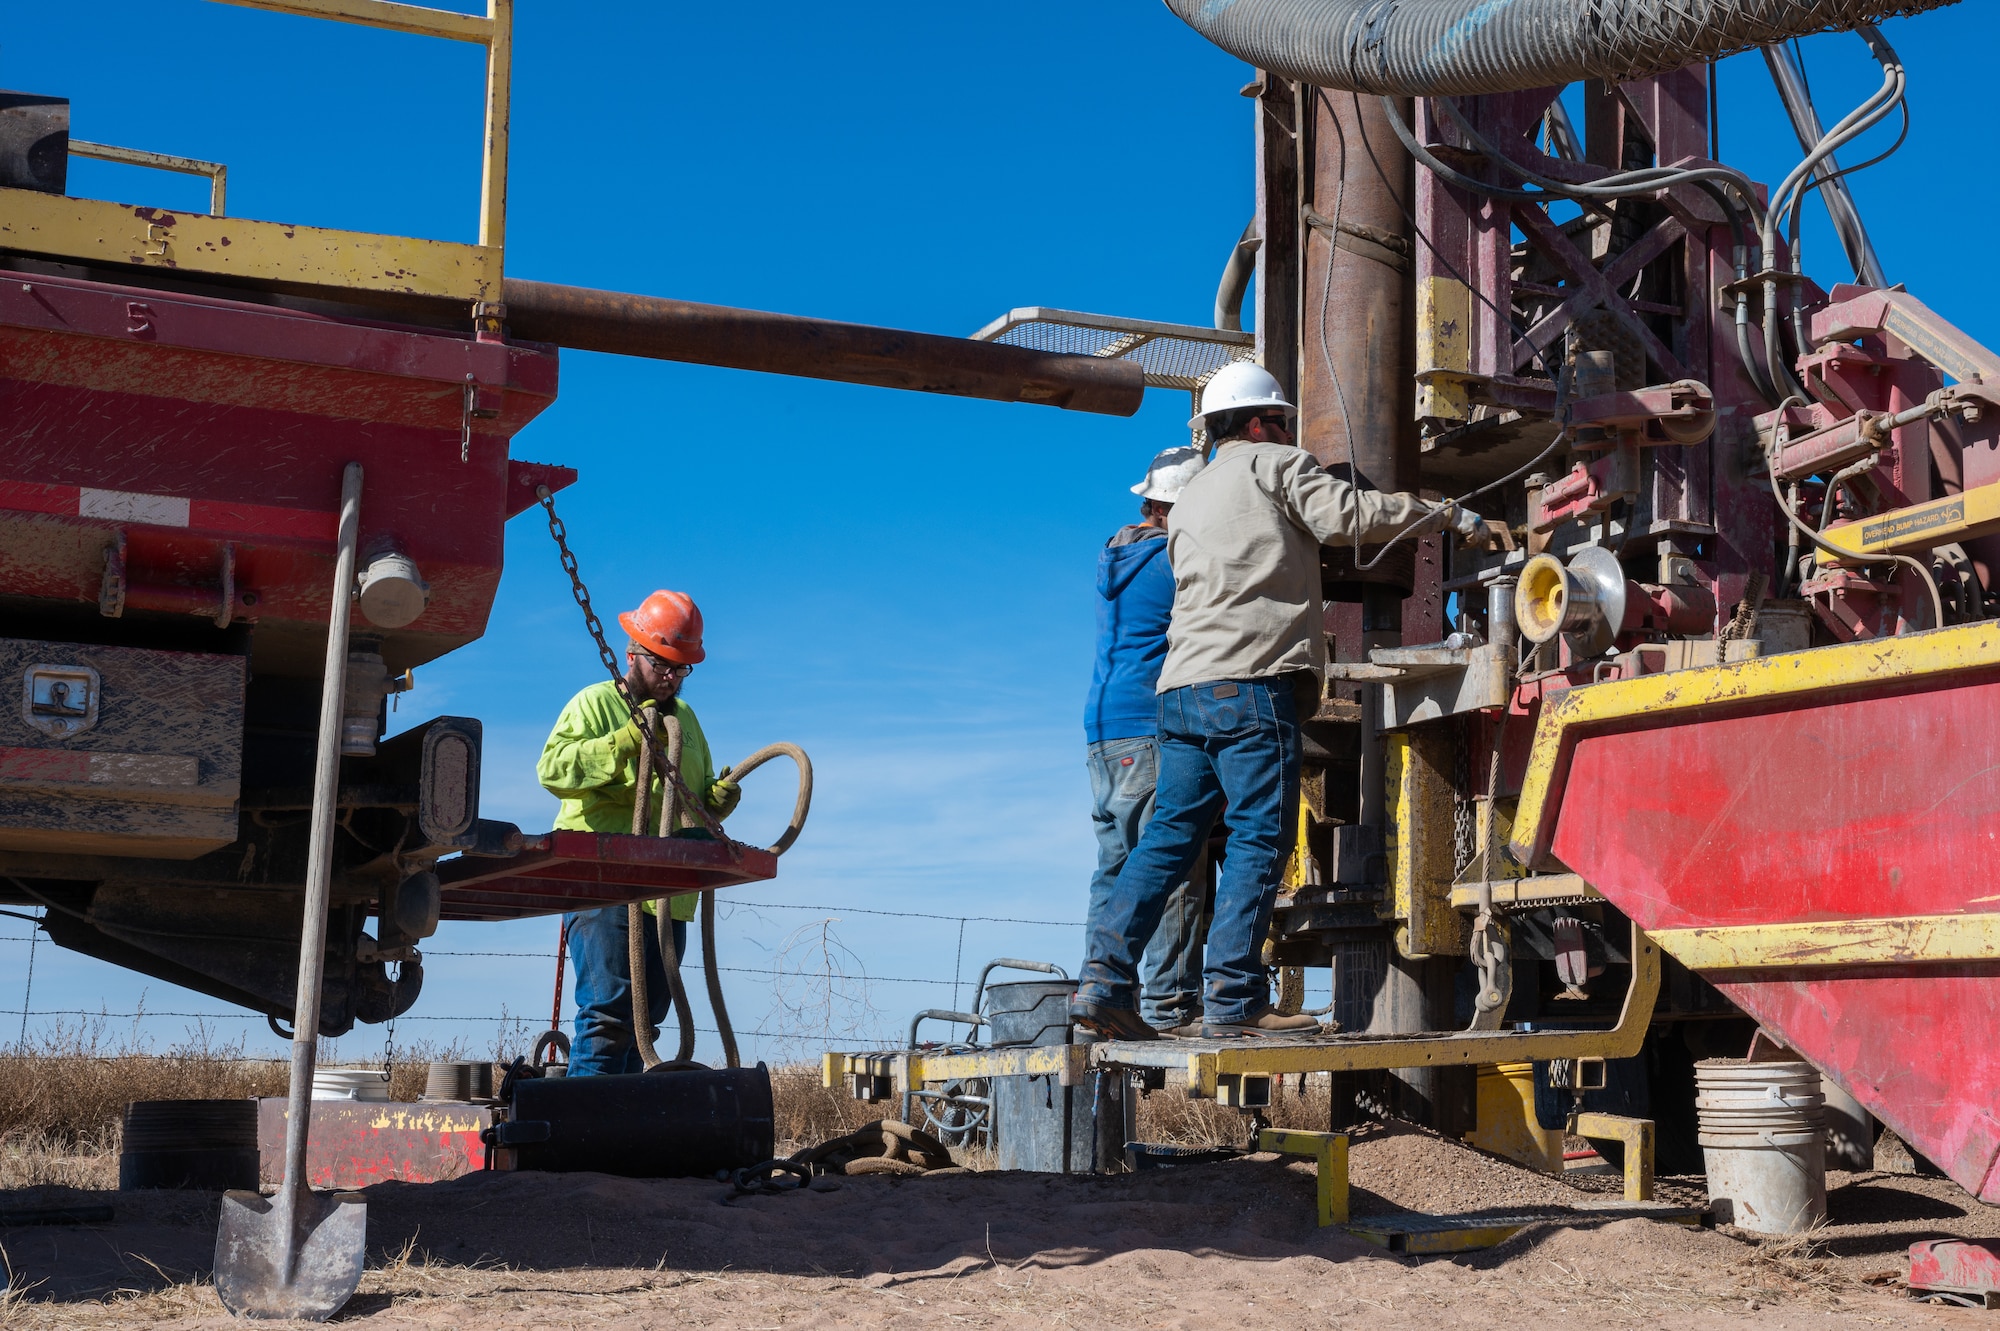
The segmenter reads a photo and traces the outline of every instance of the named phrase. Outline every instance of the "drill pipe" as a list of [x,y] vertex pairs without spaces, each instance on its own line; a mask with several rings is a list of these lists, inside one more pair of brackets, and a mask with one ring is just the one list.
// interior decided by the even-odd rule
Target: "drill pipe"
[[1034,403],[1093,413],[1130,416],[1139,409],[1145,388],[1143,368],[1131,361],[1043,352],[1004,344],[508,278],[505,284],[506,319],[513,336],[579,349],[1001,401]]

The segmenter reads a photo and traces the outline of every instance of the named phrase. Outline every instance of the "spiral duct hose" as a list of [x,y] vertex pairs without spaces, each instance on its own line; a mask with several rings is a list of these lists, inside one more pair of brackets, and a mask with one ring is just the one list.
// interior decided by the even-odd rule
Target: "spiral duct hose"
[[1393,96],[1444,96],[1501,93],[1594,78],[1621,81],[1665,72],[1821,31],[1839,30],[1942,7],[1957,0],[1379,0],[1164,0],[1171,10],[1210,41],[1256,67],[1322,87]]

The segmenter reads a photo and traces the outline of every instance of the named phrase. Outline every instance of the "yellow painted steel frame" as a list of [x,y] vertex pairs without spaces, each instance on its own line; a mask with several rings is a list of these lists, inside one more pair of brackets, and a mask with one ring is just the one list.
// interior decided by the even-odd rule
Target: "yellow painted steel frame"
[[1219,1077],[1280,1076],[1326,1071],[1350,1071],[1579,1058],[1624,1058],[1638,1054],[1652,1017],[1660,985],[1659,947],[1635,925],[1631,930],[1632,975],[1618,1021],[1611,1029],[1595,1031],[1478,1031],[1389,1036],[1339,1036],[1316,1040],[1243,1039],[1230,1041],[1103,1042],[1089,1046],[1092,1064],[1131,1067],[1185,1068],[1189,1095],[1215,1099]]
[[1971,539],[2000,531],[2000,482],[1970,489],[1961,494],[1885,512],[1825,529],[1823,537],[1829,545],[1854,554],[1902,553],[1927,550],[1942,544]]
[[1259,1131],[1258,1151],[1308,1156],[1316,1161],[1318,1226],[1322,1228],[1345,1223],[1350,1219],[1348,1136],[1338,1133],[1266,1128]]
[[184,174],[205,176],[210,182],[210,200],[209,215],[220,218],[226,214],[227,169],[225,164],[86,141],[71,137],[68,141],[68,155]]
[[1891,638],[1869,640],[1575,688],[1557,695],[1542,707],[1508,850],[1519,863],[1532,868],[1549,852],[1576,742],[1590,733],[1682,724],[1708,714],[1839,690],[1883,685],[2000,665],[2000,622],[1990,620]]
[[1090,1045],[1047,1045],[1023,1047],[931,1052],[919,1050],[853,1053],[827,1052],[823,1058],[823,1085],[834,1089],[850,1077],[889,1077],[903,1090],[933,1082],[1008,1076],[1055,1076],[1061,1086],[1077,1085],[1088,1068]]
[[502,292],[513,0],[487,0],[487,14],[480,16],[380,0],[218,0],[224,3],[478,44],[486,48],[485,127],[478,243],[471,245],[170,211],[144,206],[51,195],[32,190],[0,189],[0,248],[87,262],[138,266],[282,283],[454,299],[469,303],[499,301]]
[[1631,980],[1616,1024],[1608,1030],[1519,1032],[1509,1031],[1450,1032],[1389,1036],[1336,1036],[1313,1040],[1274,1039],[1122,1041],[930,1053],[922,1050],[825,1054],[823,1062],[823,1083],[831,1089],[851,1077],[892,1078],[902,1090],[929,1082],[979,1077],[1055,1075],[1063,1085],[1073,1085],[1090,1068],[1182,1070],[1189,1096],[1216,1100],[1222,1080],[1310,1073],[1584,1058],[1625,1058],[1639,1053],[1654,1010],[1661,979],[1659,947],[1635,924],[1630,933]]
[[1654,1192],[1655,1125],[1653,1121],[1600,1113],[1582,1113],[1577,1116],[1577,1134],[1587,1139],[1616,1140],[1623,1144],[1623,1168],[1624,1200],[1631,1202],[1652,1201]]
[[1663,948],[1689,968],[1702,971],[1837,966],[1877,966],[1990,961],[2000,957],[2000,913],[1887,917],[1663,930],[1654,936]]

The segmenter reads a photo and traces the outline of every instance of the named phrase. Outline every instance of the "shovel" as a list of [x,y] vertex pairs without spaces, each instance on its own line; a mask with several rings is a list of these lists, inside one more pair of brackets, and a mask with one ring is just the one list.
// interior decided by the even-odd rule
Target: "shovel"
[[213,1266],[218,1294],[230,1313],[250,1318],[325,1321],[347,1302],[358,1286],[365,1259],[366,1205],[357,1193],[318,1194],[309,1189],[306,1162],[326,939],[350,608],[355,583],[362,468],[350,462],[344,472],[317,752],[292,1049],[283,1176],[276,1196],[268,1200],[256,1191],[228,1191],[223,1201]]

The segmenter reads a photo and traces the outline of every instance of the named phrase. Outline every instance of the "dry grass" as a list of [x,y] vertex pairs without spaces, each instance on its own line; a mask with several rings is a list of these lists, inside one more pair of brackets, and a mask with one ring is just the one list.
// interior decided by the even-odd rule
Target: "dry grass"
[[[102,1028],[89,1025],[59,1028],[30,1047],[0,1050],[0,1188],[50,1184],[101,1188],[115,1185],[119,1122],[126,1103],[144,1099],[216,1099],[284,1095],[289,1067],[283,1061],[244,1057],[242,1044],[217,1043],[201,1036],[164,1049],[109,1040]],[[841,1088],[824,1088],[819,1067],[788,1063],[771,1069],[778,1151],[784,1155],[896,1113],[899,1104],[856,1102]],[[1208,1101],[1189,1100],[1172,1086],[1138,1101],[1136,1134],[1140,1140],[1197,1145],[1243,1146],[1252,1127],[1246,1116]],[[1295,1082],[1276,1088],[1268,1117],[1275,1126],[1322,1128],[1328,1117],[1325,1083],[1310,1081],[1302,1096]],[[411,1101],[422,1095],[429,1061],[464,1059],[461,1048],[410,1045],[391,1067],[391,1099]]]
[[[1254,1132],[1251,1119],[1242,1112],[1221,1107],[1213,1101],[1187,1098],[1180,1087],[1172,1085],[1143,1097],[1137,1105],[1135,1134],[1140,1141],[1181,1145],[1243,1147]],[[1308,1130],[1327,1130],[1330,1117],[1329,1088],[1325,1078],[1308,1078],[1302,1094],[1296,1080],[1273,1079],[1272,1105],[1264,1113],[1272,1127]]]
[[[125,1105],[133,1101],[163,1099],[226,1099],[283,1095],[287,1087],[289,1064],[280,1060],[245,1057],[243,1044],[216,1042],[198,1029],[189,1040],[165,1048],[109,1038],[102,1022],[57,1027],[37,1041],[0,1050],[0,1188],[57,1184],[86,1187],[114,1187],[120,1125]],[[457,1045],[442,1048],[411,1045],[391,1067],[391,1098],[413,1101],[422,1093],[430,1060],[464,1058]]]
[[821,1068],[806,1064],[785,1064],[770,1068],[774,1107],[776,1150],[780,1156],[829,1140],[897,1112],[898,1102],[883,1104],[854,1100],[843,1087],[823,1087]]

